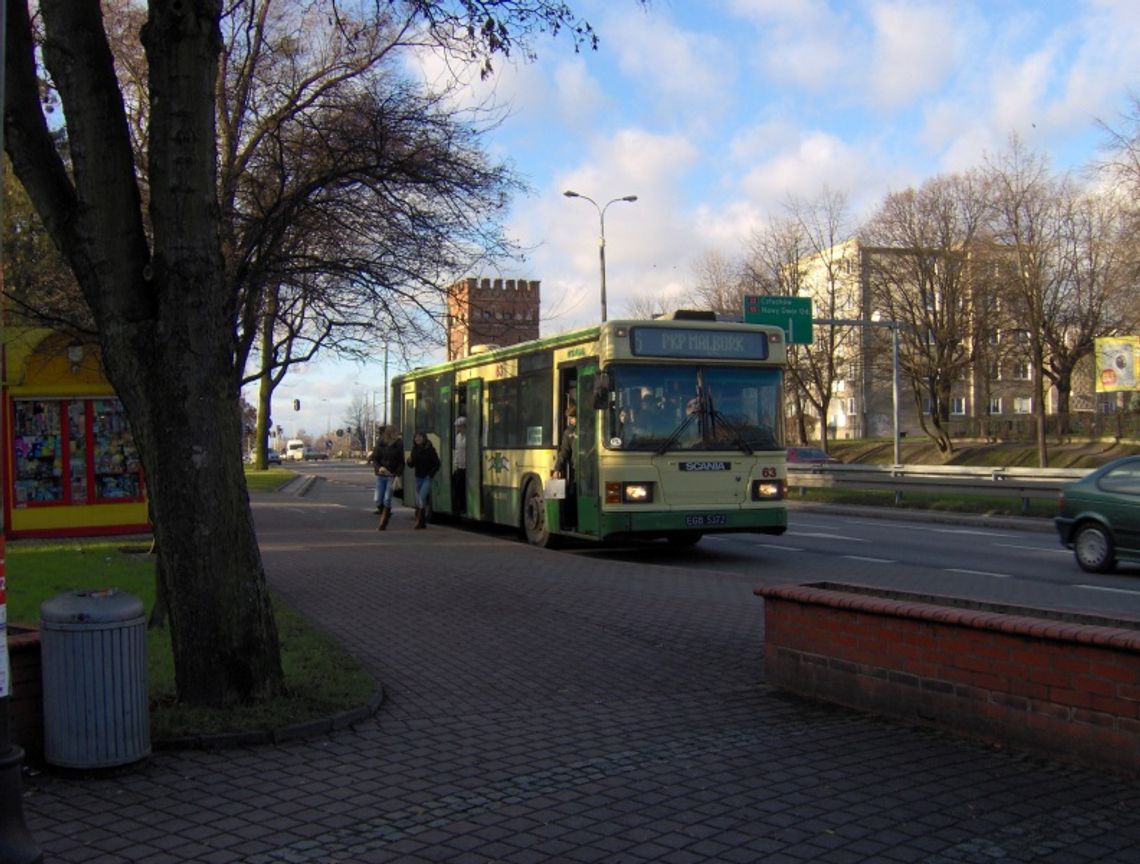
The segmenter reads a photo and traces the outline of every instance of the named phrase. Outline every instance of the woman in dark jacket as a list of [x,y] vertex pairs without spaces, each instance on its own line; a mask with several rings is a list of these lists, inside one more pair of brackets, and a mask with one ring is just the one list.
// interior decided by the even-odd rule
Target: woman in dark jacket
[[377,530],[385,530],[391,515],[392,499],[397,479],[403,469],[404,453],[402,438],[389,426],[378,441],[369,459],[373,465],[376,476],[376,491],[377,511],[381,516]]
[[416,489],[415,529],[425,529],[430,499],[432,478],[440,466],[440,459],[434,447],[423,432],[417,431],[413,438],[413,445],[406,464],[414,470]]

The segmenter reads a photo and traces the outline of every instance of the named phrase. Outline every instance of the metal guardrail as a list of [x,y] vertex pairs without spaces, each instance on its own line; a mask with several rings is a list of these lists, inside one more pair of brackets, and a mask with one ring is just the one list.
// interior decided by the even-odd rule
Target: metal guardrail
[[826,489],[894,492],[896,504],[908,493],[969,495],[1018,498],[1023,512],[1027,512],[1030,499],[1056,499],[1063,485],[1087,475],[1088,469],[1056,469],[907,465],[789,465],[787,480],[789,489],[821,488]]

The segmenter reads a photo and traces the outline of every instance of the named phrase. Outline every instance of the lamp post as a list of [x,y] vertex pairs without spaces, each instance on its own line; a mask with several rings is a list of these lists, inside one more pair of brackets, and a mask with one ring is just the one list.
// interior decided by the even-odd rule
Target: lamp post
[[634,202],[638,200],[637,195],[628,195],[613,199],[601,206],[591,198],[571,190],[565,190],[563,193],[566,198],[579,198],[588,202],[593,205],[599,214],[600,226],[599,254],[600,264],[600,281],[601,321],[605,322],[607,318],[606,287],[605,246],[604,219],[605,212],[611,204],[619,202]]

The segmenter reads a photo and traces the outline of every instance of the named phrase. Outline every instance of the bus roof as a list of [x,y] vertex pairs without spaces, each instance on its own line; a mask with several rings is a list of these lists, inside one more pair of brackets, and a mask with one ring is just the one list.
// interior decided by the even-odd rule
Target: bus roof
[[512,358],[540,350],[554,349],[585,342],[598,341],[604,329],[618,330],[635,326],[672,327],[680,326],[714,330],[762,330],[782,332],[782,328],[741,322],[738,316],[728,320],[715,317],[716,313],[688,313],[680,310],[669,315],[651,319],[618,319],[551,336],[503,347],[491,347],[465,357],[413,369],[392,378],[393,382],[440,374],[445,372]]

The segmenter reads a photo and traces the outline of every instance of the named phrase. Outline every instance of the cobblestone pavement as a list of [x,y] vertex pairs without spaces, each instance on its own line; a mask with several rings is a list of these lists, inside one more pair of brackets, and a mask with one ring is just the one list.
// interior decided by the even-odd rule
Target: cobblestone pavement
[[283,745],[230,750],[159,752],[128,770],[86,779],[43,774],[25,780],[27,822],[49,862],[234,862],[308,864],[339,862],[766,862],[926,862],[1136,862],[1140,857],[1140,783],[977,745],[783,695],[765,687],[761,606],[747,578],[532,549],[506,536],[436,526],[413,532],[408,511],[397,512],[387,533],[376,532],[363,489],[321,482],[305,497],[256,495],[255,507],[269,582],[317,625],[331,633],[382,683],[386,700],[376,715],[348,730]]

